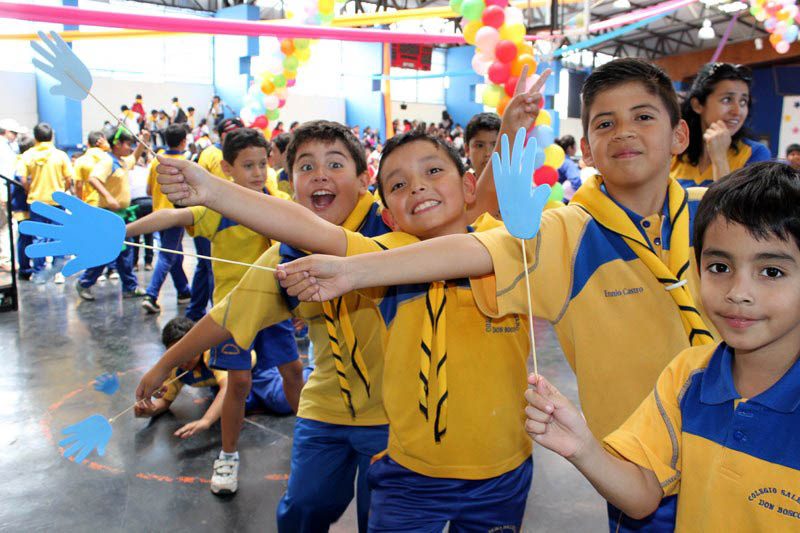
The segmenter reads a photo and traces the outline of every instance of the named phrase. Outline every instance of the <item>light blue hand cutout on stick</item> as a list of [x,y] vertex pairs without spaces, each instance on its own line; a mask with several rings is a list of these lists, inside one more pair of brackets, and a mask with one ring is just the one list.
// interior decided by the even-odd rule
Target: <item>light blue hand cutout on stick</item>
[[95,390],[110,395],[115,394],[119,388],[119,380],[116,373],[105,373],[96,378],[93,385]]
[[551,193],[550,185],[533,186],[537,145],[536,139],[530,138],[525,146],[526,128],[520,128],[515,135],[513,152],[509,153],[509,143],[508,136],[504,134],[501,138],[501,153],[492,153],[492,167],[501,215],[509,233],[520,239],[527,292],[528,303],[529,330],[534,366],[534,373],[538,375],[538,365],[536,356],[533,326],[533,317],[530,285],[525,240],[533,238],[539,230],[542,213]]

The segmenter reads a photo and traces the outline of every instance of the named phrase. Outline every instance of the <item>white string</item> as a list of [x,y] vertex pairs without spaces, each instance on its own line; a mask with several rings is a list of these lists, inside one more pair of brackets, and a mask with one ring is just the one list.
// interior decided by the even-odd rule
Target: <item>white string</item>
[[[109,423],[112,423],[118,418],[132,409],[139,404],[139,400],[121,412],[114,416],[108,419]],[[163,384],[162,387],[166,386],[176,381],[191,371],[192,370],[187,370],[182,373],[169,381]]]
[[524,274],[526,285],[526,289],[528,309],[529,329],[532,354],[534,366],[534,375],[539,376],[535,343],[533,325],[533,316],[531,296],[531,292],[525,243],[525,239],[520,239],[523,259]]
[[139,243],[124,241],[124,244],[132,246],[180,255],[202,259],[207,259],[213,261],[221,262],[254,268],[272,272],[277,270],[274,268],[253,264],[241,262],[220,258],[185,252],[154,246]]

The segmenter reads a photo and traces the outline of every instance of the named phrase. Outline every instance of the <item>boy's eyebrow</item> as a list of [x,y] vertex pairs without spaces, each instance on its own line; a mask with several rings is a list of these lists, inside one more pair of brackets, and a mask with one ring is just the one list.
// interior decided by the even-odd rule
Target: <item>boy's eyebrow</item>
[[[662,111],[658,107],[652,104],[642,103],[629,108],[629,111],[634,111],[646,108],[654,111],[659,113]],[[615,112],[609,111],[603,111],[605,112],[598,113],[592,117],[590,121],[593,121],[602,116],[613,116]]]
[[[755,259],[762,261],[766,260],[775,261],[775,260],[791,262],[796,264],[797,262],[794,257],[788,254],[780,252],[764,252],[762,253],[756,254]],[[702,251],[702,257],[718,257],[728,259],[732,258],[731,254],[721,250],[713,249],[707,249]]]
[[[425,163],[432,160],[439,160],[442,158],[436,154],[432,154],[421,158],[417,160],[421,163]],[[395,174],[404,169],[405,167],[401,166],[389,172],[385,177],[384,180],[388,180],[392,178]]]
[[719,257],[729,259],[732,257],[730,254],[721,250],[713,249],[704,249],[701,254],[704,257]]

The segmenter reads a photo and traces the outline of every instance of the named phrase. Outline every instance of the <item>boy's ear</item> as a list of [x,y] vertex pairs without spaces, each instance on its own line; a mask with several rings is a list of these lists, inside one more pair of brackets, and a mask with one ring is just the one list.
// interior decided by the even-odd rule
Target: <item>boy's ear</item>
[[672,155],[677,155],[683,153],[689,145],[689,127],[685,120],[680,119],[679,122],[673,130],[673,135],[671,151]]
[[580,143],[581,143],[582,159],[587,164],[585,165],[595,167],[591,151],[590,145],[586,137],[582,137]]
[[474,172],[470,171],[467,171],[462,178],[462,183],[464,198],[465,205],[472,205],[476,200],[477,178]]
[[384,207],[381,211],[381,215],[382,221],[394,231],[399,231],[399,227],[396,222],[393,216],[388,208]]
[[369,175],[367,170],[366,170],[357,176],[358,181],[359,179],[360,184],[359,191],[364,194],[368,189],[369,185]]
[[690,99],[690,105],[693,111],[699,115],[703,112],[704,107],[695,96]]
[[232,175],[233,166],[225,160],[223,160],[225,159],[221,160],[221,168],[223,171],[225,175],[230,176]]

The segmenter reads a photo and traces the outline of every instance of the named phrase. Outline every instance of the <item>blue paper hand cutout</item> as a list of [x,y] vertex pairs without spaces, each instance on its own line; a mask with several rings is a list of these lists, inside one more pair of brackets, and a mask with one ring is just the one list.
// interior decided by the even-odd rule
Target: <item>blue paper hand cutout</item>
[[49,89],[52,95],[62,95],[75,100],[84,100],[91,89],[93,81],[89,70],[57,33],[51,30],[49,39],[41,30],[38,34],[47,49],[35,41],[31,41],[31,46],[42,58],[33,57],[32,62],[38,69],[56,79],[58,83]]
[[492,166],[501,215],[509,233],[521,239],[529,239],[535,236],[539,229],[542,213],[551,193],[549,185],[533,186],[533,180],[537,143],[534,138],[530,138],[525,146],[526,130],[520,127],[515,137],[513,153],[509,154],[509,142],[506,134],[501,137],[501,154],[492,153]]
[[116,373],[106,373],[97,377],[94,382],[94,389],[109,395],[115,394],[119,388],[119,380]]
[[87,268],[106,264],[117,258],[123,247],[125,232],[125,224],[122,218],[107,210],[91,206],[74,197],[61,192],[53,192],[52,199],[69,211],[65,211],[37,201],[30,205],[33,212],[54,222],[54,224],[26,221],[20,223],[19,230],[22,234],[54,239],[50,242],[33,244],[26,247],[27,256],[34,258],[52,256],[73,255],[77,256],[63,267],[62,274],[68,276]]
[[105,448],[112,435],[112,427],[108,420],[101,415],[95,414],[62,430],[62,434],[67,436],[59,442],[59,446],[65,447],[64,457],[68,458],[74,456],[77,463],[82,463],[95,448],[98,455],[103,456],[105,452]]

